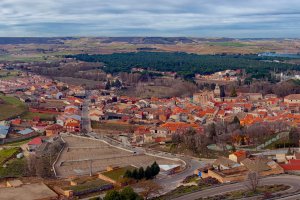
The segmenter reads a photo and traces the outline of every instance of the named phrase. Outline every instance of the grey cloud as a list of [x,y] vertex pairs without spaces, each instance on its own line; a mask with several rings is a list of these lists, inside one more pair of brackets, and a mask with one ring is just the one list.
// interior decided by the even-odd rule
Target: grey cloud
[[[248,31],[249,35],[255,37],[294,37],[300,34],[299,26],[300,12],[299,0],[249,0],[245,1],[241,0],[125,0],[112,0],[108,1],[100,0],[13,0],[0,0],[0,36],[96,36],[138,36],[176,36],[176,34],[182,36],[215,36],[238,37],[245,37]],[[277,29],[280,29],[280,36]]]

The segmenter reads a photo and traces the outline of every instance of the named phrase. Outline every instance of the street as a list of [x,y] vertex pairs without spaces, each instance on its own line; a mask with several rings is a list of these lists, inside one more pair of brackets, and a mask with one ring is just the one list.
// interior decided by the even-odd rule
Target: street
[[[239,182],[241,183],[228,184],[221,186],[192,193],[173,199],[176,200],[194,200],[202,197],[206,197],[224,194],[233,191],[242,190],[247,189],[245,182]],[[300,178],[299,176],[291,175],[281,175],[279,176],[278,176],[263,178],[260,180],[260,184],[265,184],[269,185],[274,184],[280,184],[289,185],[291,188],[283,192],[286,193],[292,193],[296,192],[300,190],[300,186],[299,181],[300,183]],[[294,195],[292,199],[295,199],[296,199]],[[282,198],[285,199],[290,199],[292,198]]]

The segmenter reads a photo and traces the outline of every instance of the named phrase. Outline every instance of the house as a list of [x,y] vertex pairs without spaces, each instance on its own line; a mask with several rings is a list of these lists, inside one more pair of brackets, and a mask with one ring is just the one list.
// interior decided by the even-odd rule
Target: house
[[69,132],[80,132],[81,128],[81,126],[79,122],[75,121],[74,122],[70,121],[71,122],[66,122],[64,126],[65,129]]
[[219,157],[218,159],[214,161],[212,165],[213,165],[214,168],[218,170],[222,170],[234,168],[240,166],[240,164],[228,158],[224,157]]
[[300,94],[291,94],[289,95],[284,97],[284,103],[289,104],[300,104]]
[[229,155],[229,159],[237,163],[239,163],[243,160],[247,158],[247,153],[245,151],[239,150],[241,151],[237,151]]
[[9,132],[10,126],[2,125],[0,125],[0,140],[3,139],[5,139],[7,136]]
[[241,164],[242,165],[246,167],[249,171],[259,173],[260,176],[265,176],[279,174],[285,173],[282,167],[274,161],[272,160],[270,160],[264,157],[256,157],[252,159],[248,158],[247,158],[240,162]]
[[174,165],[159,165],[160,169],[160,173],[163,174],[169,175],[179,172],[181,169],[181,165],[176,164]]
[[45,132],[46,130],[46,136],[51,136],[59,134],[63,129],[63,126],[62,126],[58,124],[54,124],[52,125],[51,125],[47,127],[46,126]]
[[25,136],[25,135],[29,137],[35,135],[35,131],[29,128],[27,128],[25,129],[17,132],[17,133],[22,135]]
[[224,183],[232,182],[243,181],[247,178],[247,173],[248,175],[249,171],[245,166],[238,166],[234,168],[232,168],[221,170],[215,170],[211,169],[205,170],[198,172],[198,176],[199,175],[203,178],[211,177],[216,178],[219,182]]
[[286,172],[290,173],[294,173],[299,174],[300,172],[300,159],[292,159],[287,162],[289,163],[284,164],[280,164],[280,165],[283,169]]
[[36,150],[43,142],[41,138],[42,137],[37,137],[31,140],[31,141],[27,143],[28,147],[28,150],[31,152]]

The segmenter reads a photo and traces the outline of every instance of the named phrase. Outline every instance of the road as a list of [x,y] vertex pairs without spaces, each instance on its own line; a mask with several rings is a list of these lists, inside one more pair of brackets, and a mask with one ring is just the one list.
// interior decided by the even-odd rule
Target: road
[[84,130],[84,129],[88,131],[86,132],[90,132],[92,130],[91,127],[91,122],[88,116],[89,112],[89,105],[90,101],[89,99],[85,99],[83,103],[82,110],[82,130]]
[[183,157],[179,158],[183,160],[186,162],[187,166],[187,167],[183,172],[172,175],[165,177],[156,179],[155,181],[160,185],[163,187],[163,191],[160,192],[162,193],[166,193],[176,188],[181,183],[184,178],[188,176],[193,174],[195,170],[201,167],[205,166],[206,162],[198,161],[193,159],[187,158],[181,158]]
[[[228,184],[209,189],[188,194],[174,199],[175,200],[187,200],[185,199],[193,200],[198,199],[202,197],[206,197],[224,194],[233,191],[242,190],[247,189],[246,184],[245,182],[239,182],[241,183]],[[282,175],[278,176],[262,178],[260,181],[260,184],[270,185],[273,184],[280,184],[289,185],[291,188],[283,192],[286,193],[294,193],[299,191],[300,190],[300,186],[299,181],[300,183],[300,178],[299,176],[291,175]]]

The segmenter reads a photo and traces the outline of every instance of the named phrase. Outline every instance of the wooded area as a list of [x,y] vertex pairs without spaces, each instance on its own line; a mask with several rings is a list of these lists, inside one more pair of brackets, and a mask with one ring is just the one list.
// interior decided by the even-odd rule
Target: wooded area
[[174,53],[166,52],[139,52],[135,53],[125,53],[103,54],[95,55],[83,54],[66,56],[69,58],[75,58],[78,60],[89,62],[101,62],[105,64],[103,70],[108,73],[130,72],[132,68],[137,67],[145,69],[150,69],[160,71],[176,72],[187,80],[194,77],[195,73],[208,74],[228,69],[245,69],[248,74],[251,74],[252,78],[260,79],[271,78],[270,71],[275,71],[279,72],[289,70],[300,70],[300,66],[298,65],[284,63],[272,62],[274,60],[279,60],[283,61],[283,58],[269,57],[264,57],[253,54],[245,55],[229,55],[225,54],[217,55],[201,55],[184,53],[178,52]]

